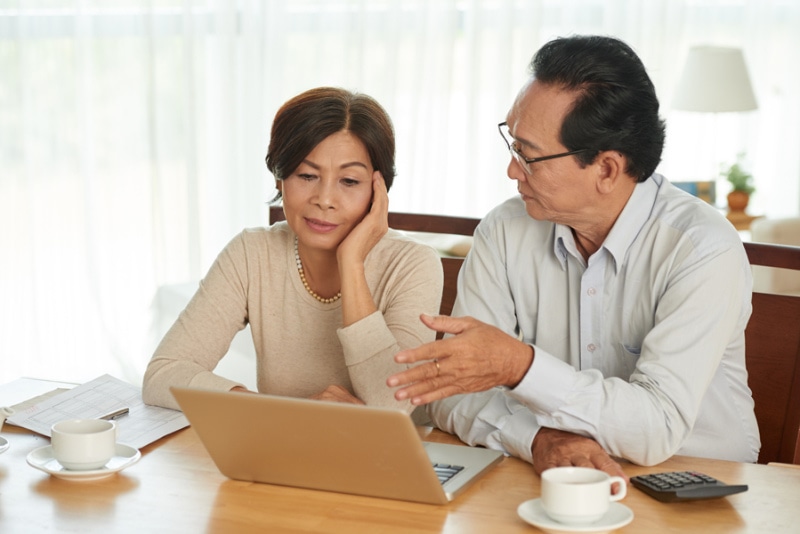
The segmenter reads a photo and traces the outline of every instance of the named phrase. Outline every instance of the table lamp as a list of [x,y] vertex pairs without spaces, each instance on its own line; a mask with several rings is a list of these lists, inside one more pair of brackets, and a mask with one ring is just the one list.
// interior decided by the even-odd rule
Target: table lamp
[[[719,113],[724,112],[743,112],[758,109],[742,51],[738,48],[717,46],[693,46],[689,51],[684,68],[678,83],[672,105],[673,109],[695,112]],[[713,135],[714,149],[712,153],[716,153],[716,135]],[[749,220],[741,224],[748,225]]]
[[738,112],[755,110],[757,105],[741,49],[736,48],[713,46],[695,46],[690,49],[685,66],[679,81],[672,107],[679,110],[702,112]]

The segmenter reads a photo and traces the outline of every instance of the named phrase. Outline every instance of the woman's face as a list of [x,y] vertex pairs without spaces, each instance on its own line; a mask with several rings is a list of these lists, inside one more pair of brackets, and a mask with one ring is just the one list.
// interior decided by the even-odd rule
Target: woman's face
[[372,197],[372,183],[373,167],[366,148],[359,138],[347,131],[341,131],[327,137],[314,148],[292,174],[281,182],[284,212],[288,223],[298,236],[299,240],[305,247],[334,251],[355,226],[361,221],[368,211]]

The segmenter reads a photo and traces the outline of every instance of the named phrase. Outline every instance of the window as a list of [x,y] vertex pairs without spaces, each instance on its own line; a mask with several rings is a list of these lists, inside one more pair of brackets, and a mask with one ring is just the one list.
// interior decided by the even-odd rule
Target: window
[[[517,190],[504,174],[509,157],[495,130],[527,75],[526,66],[534,51],[552,37],[577,33],[613,34],[625,40],[640,53],[657,87],[668,126],[668,144],[660,170],[672,180],[708,179],[724,161],[745,148],[758,189],[751,209],[776,216],[797,214],[800,207],[800,74],[793,68],[800,45],[800,5],[787,0],[659,0],[636,3],[620,0],[368,0],[115,0],[6,0],[0,4],[0,244],[5,252],[0,271],[0,353],[15,357],[0,373],[0,381],[23,375],[83,381],[105,372],[137,382],[153,350],[152,314],[158,286],[199,280],[228,239],[243,227],[265,224],[274,182],[263,164],[272,116],[283,101],[312,86],[337,85],[366,92],[379,100],[393,117],[396,129],[398,177],[390,195],[393,210],[480,216]],[[759,110],[742,117],[706,117],[668,109],[685,50],[700,42],[743,47],[759,103]],[[715,158],[704,156],[711,143]]]

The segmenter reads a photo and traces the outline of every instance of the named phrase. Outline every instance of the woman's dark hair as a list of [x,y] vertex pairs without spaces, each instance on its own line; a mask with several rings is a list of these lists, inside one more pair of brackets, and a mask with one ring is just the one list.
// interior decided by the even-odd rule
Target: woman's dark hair
[[371,97],[339,88],[321,87],[303,92],[286,102],[278,111],[272,124],[271,137],[266,158],[267,167],[277,180],[283,180],[292,174],[314,148],[328,136],[341,131],[348,131],[360,139],[367,149],[373,168],[381,172],[388,190],[392,185],[395,174],[395,140],[391,120],[385,110]]
[[641,60],[627,44],[615,38],[599,36],[575,36],[553,40],[546,44],[536,53],[529,66],[531,73],[536,80],[544,84],[561,86],[579,93],[571,109],[565,117],[560,132],[561,142],[568,150],[589,149],[577,156],[583,165],[589,164],[600,151],[615,150],[626,156],[628,162],[626,171],[640,182],[648,178],[655,170],[661,159],[665,136],[665,124],[658,114],[659,104],[654,87]]

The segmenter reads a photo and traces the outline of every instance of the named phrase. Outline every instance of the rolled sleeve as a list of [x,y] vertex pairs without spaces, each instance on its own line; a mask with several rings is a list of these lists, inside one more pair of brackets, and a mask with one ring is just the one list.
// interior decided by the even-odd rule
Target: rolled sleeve
[[[396,341],[392,333],[386,324],[383,315],[380,311],[376,311],[351,325],[338,329],[337,334],[344,351],[346,365],[350,367],[365,362],[377,354],[392,349],[396,346]],[[368,346],[371,350],[363,350]]]

